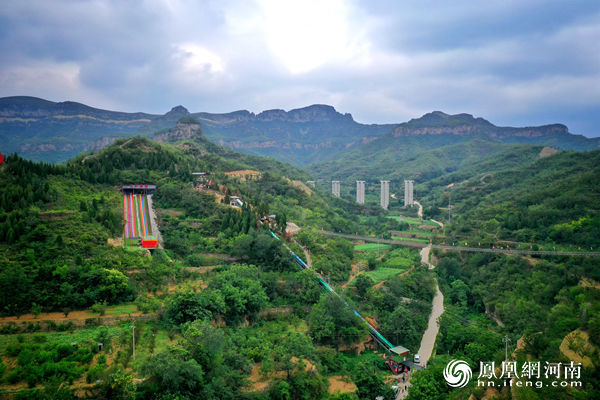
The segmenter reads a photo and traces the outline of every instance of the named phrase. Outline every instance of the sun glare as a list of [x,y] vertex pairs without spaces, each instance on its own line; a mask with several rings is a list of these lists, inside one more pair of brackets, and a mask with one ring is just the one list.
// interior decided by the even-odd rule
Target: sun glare
[[352,51],[351,45],[348,35],[350,28],[347,18],[348,11],[344,3],[338,0],[330,1],[309,0],[305,1],[281,0],[259,0],[265,21],[264,29],[269,48],[289,71],[295,74],[307,72],[332,61],[343,61],[351,55]]

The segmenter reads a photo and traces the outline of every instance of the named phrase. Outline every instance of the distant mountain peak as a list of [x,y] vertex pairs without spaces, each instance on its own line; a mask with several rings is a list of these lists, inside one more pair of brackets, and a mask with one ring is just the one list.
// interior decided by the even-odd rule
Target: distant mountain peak
[[178,106],[173,107],[169,112],[164,115],[166,116],[186,116],[190,114],[188,110],[183,106],[182,105],[178,105]]
[[421,126],[425,125],[429,126],[433,125],[438,126],[454,126],[463,124],[493,126],[490,122],[482,118],[474,118],[473,115],[466,113],[455,114],[453,115],[445,113],[441,111],[433,111],[425,114],[419,118],[413,119],[404,124],[410,126]]
[[287,112],[281,109],[275,109],[263,111],[256,116],[256,119],[260,121],[273,121],[296,122],[321,122],[340,121],[344,120],[349,121],[353,121],[351,114],[342,114],[336,111],[333,106],[321,104],[315,104],[305,107],[291,110]]

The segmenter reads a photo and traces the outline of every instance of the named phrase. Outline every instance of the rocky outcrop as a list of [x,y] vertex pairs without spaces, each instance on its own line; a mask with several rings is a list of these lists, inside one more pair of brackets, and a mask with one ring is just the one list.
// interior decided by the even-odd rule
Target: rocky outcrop
[[174,127],[165,132],[159,133],[154,135],[153,139],[159,142],[167,142],[171,143],[186,140],[195,140],[204,139],[204,136],[202,132],[202,128],[199,123],[189,122],[178,122]]
[[482,118],[475,118],[471,115],[465,113],[453,115],[446,114],[440,111],[435,111],[424,115],[420,118],[411,120],[396,127],[391,134],[395,136],[441,135],[467,136],[484,135],[495,139],[522,138],[541,138],[555,136],[565,136],[570,135],[566,126],[561,124],[554,124],[535,127],[525,127],[521,128],[507,127],[499,127]]
[[351,114],[342,114],[337,112],[334,107],[327,105],[312,105],[307,107],[291,110],[288,112],[278,109],[264,111],[256,116],[256,120],[261,121],[268,121],[299,122],[323,122],[344,121],[344,120],[352,122],[354,121]]

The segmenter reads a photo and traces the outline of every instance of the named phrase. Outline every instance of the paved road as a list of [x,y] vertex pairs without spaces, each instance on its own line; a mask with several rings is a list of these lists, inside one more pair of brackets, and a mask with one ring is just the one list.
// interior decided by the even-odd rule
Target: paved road
[[[421,362],[420,364],[425,367],[428,361],[432,356],[435,343],[439,329],[438,319],[444,313],[444,298],[439,288],[439,286],[436,279],[436,292],[432,301],[432,311],[429,317],[428,325],[422,337],[418,353],[420,356]],[[420,251],[422,263],[428,266],[429,270],[435,268],[435,266],[429,262],[429,255],[431,246],[427,246]],[[408,394],[408,390],[400,390],[396,396],[396,400],[403,400]],[[412,378],[412,374],[407,374],[407,382],[400,385],[401,389],[408,388],[411,386],[410,379]]]
[[[426,366],[428,361],[432,354],[435,342],[439,329],[438,319],[444,311],[443,299],[444,299],[436,279],[436,292],[432,301],[432,311],[430,315],[427,328],[423,335],[420,345],[419,352],[421,360],[421,365]],[[429,263],[429,254],[430,248],[429,246],[422,249],[420,253],[422,262],[431,269],[435,268],[435,266]]]
[[[429,247],[433,248],[452,251],[477,252],[511,254],[528,255],[550,255],[567,256],[600,257],[600,252],[586,251],[577,252],[573,251],[545,251],[523,250],[504,249],[461,246],[439,245],[434,244]],[[321,230],[317,232],[330,236],[342,237],[355,240],[363,240],[368,242],[372,242],[422,248],[430,245],[424,242],[397,240],[391,240],[374,237],[339,233]]]

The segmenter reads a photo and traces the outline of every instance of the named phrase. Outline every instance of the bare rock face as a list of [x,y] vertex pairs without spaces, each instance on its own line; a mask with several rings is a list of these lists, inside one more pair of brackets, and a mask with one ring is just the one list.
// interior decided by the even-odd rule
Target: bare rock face
[[291,110],[288,112],[278,109],[263,111],[256,116],[256,120],[261,121],[276,121],[301,123],[304,122],[330,122],[346,120],[347,121],[353,121],[351,114],[342,114],[337,112],[333,106],[317,104],[302,108]]
[[201,125],[198,121],[189,117],[187,118],[182,118],[174,127],[163,133],[159,133],[154,136],[154,140],[161,142],[167,142],[171,143],[186,140],[195,140],[204,138]]
[[549,157],[553,155],[558,153],[558,150],[554,148],[547,146],[545,146],[540,152],[538,156],[540,158],[544,158]]
[[499,140],[514,138],[545,138],[553,136],[569,136],[568,128],[564,125],[560,124],[554,124],[535,127],[525,127],[521,128],[507,127],[499,127],[482,118],[475,118],[471,115],[466,113],[453,115],[446,114],[440,111],[436,111],[426,114],[421,117],[399,125],[392,132],[393,136],[443,135],[466,136],[483,135]]

